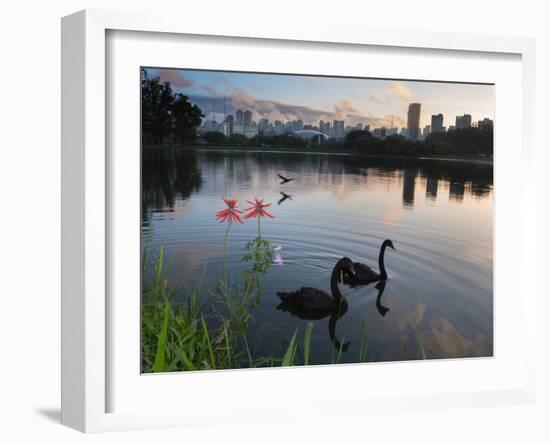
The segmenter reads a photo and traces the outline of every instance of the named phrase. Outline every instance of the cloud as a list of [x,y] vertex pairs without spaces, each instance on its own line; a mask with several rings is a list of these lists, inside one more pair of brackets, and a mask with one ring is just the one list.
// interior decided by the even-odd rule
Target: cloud
[[167,70],[163,69],[158,72],[159,79],[163,82],[169,82],[173,87],[180,88],[186,88],[191,87],[194,83],[193,81],[184,77],[182,73],[175,70]]
[[200,88],[211,95],[221,95],[217,88],[214,85],[210,84],[203,84],[205,85],[201,85]]
[[391,85],[389,89],[390,89],[391,93],[398,97],[401,101],[407,103],[411,102],[412,98],[412,94],[410,90],[407,88],[401,83],[396,82]]
[[373,93],[369,94],[367,98],[367,102],[373,102],[386,105],[398,103],[405,104],[405,105],[411,102],[412,98],[412,92],[401,83],[397,82],[392,82],[388,87],[380,91]]
[[[331,109],[320,109],[307,106],[295,105],[272,100],[257,99],[242,89],[235,89],[227,95],[227,103],[225,103],[225,96],[212,94],[206,95],[190,95],[191,101],[200,107],[208,118],[215,108],[216,114],[212,114],[218,122],[220,118],[219,112],[227,107],[227,113],[234,114],[237,109],[250,110],[254,121],[258,121],[262,118],[266,118],[272,121],[279,120],[283,121],[300,120],[318,125],[320,120],[328,121],[339,120],[344,120],[346,125],[355,125],[359,123],[373,127],[391,127],[393,117],[393,127],[400,127],[405,125],[405,121],[400,116],[388,114],[382,117],[378,117],[371,114],[362,114],[356,108],[352,99],[342,99]],[[207,90],[202,85],[201,90]]]
[[339,101],[337,105],[335,105],[335,110],[337,114],[341,114],[345,117],[349,114],[357,113],[357,111],[354,107],[353,102],[351,99],[344,99]]

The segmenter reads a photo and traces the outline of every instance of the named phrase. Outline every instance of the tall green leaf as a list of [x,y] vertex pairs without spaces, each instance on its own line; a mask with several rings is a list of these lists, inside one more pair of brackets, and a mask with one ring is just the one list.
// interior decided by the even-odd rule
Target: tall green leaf
[[158,340],[153,370],[156,373],[165,371],[165,353],[168,329],[168,323],[170,311],[170,305],[168,301],[169,300],[165,300],[165,304],[162,324],[161,329]]
[[309,360],[311,340],[313,325],[310,321],[305,329],[304,338],[304,365],[309,365]]
[[283,358],[282,365],[283,366],[293,366],[296,350],[296,338],[298,329],[297,328],[291,339],[285,354]]

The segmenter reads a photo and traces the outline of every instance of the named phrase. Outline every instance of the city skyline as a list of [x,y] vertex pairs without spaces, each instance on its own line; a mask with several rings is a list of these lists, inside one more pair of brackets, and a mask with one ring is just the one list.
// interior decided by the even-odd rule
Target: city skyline
[[188,96],[193,103],[198,105],[205,115],[205,120],[223,121],[225,115],[236,113],[237,109],[250,110],[252,121],[259,122],[262,118],[283,122],[301,120],[306,124],[318,125],[320,121],[344,120],[346,126],[369,125],[371,129],[391,126],[398,128],[407,127],[408,106],[412,103],[422,103],[419,119],[420,129],[431,124],[432,115],[443,114],[445,127],[453,126],[457,116],[470,115],[473,122],[493,117],[493,85],[378,79],[308,76],[301,75],[267,74],[177,69],[164,69],[146,68],[148,77],[160,77],[161,81],[169,81],[173,89]]

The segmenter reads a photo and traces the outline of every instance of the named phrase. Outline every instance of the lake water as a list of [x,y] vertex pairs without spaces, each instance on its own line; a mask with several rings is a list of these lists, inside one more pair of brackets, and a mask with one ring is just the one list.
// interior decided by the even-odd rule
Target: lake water
[[[387,249],[385,260],[389,276],[381,296],[374,284],[356,288],[340,285],[349,305],[347,312],[336,322],[335,341],[329,334],[329,317],[313,322],[311,364],[331,363],[337,355],[340,341],[349,343],[341,355],[341,362],[357,362],[362,340],[368,343],[366,361],[387,361],[435,358],[492,356],[493,350],[493,164],[449,160],[360,158],[350,155],[309,154],[256,151],[210,150],[163,150],[143,151],[142,232],[151,248],[165,244],[168,282],[186,287],[196,286],[204,275],[203,298],[208,303],[208,284],[223,272],[223,241],[225,229],[215,218],[215,212],[224,208],[221,196],[238,199],[240,208],[246,207],[245,200],[259,197],[272,204],[269,210],[275,219],[262,219],[262,236],[281,248],[284,265],[272,267],[263,279],[264,291],[259,304],[253,311],[254,321],[250,330],[254,356],[282,355],[297,326],[303,332],[308,321],[276,309],[280,301],[275,292],[295,290],[303,286],[316,287],[330,292],[331,271],[337,260],[344,256],[378,269],[378,252],[383,239],[392,239],[396,250]],[[256,223],[253,219],[244,225],[234,224],[230,232],[228,246],[228,267],[234,283],[238,285],[244,245],[256,236]],[[296,179],[282,186],[276,173]],[[280,203],[282,191],[292,196]]]

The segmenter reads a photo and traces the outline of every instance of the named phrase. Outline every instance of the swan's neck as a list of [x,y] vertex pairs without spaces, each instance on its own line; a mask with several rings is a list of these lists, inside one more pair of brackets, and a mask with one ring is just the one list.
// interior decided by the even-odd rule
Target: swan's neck
[[381,247],[379,255],[379,263],[380,277],[383,281],[387,279],[387,274],[384,263],[384,258],[385,250],[387,246],[385,244]]
[[333,298],[338,302],[341,302],[342,298],[343,298],[339,288],[338,283],[339,277],[342,270],[340,266],[336,266],[333,270],[331,278],[331,290]]

